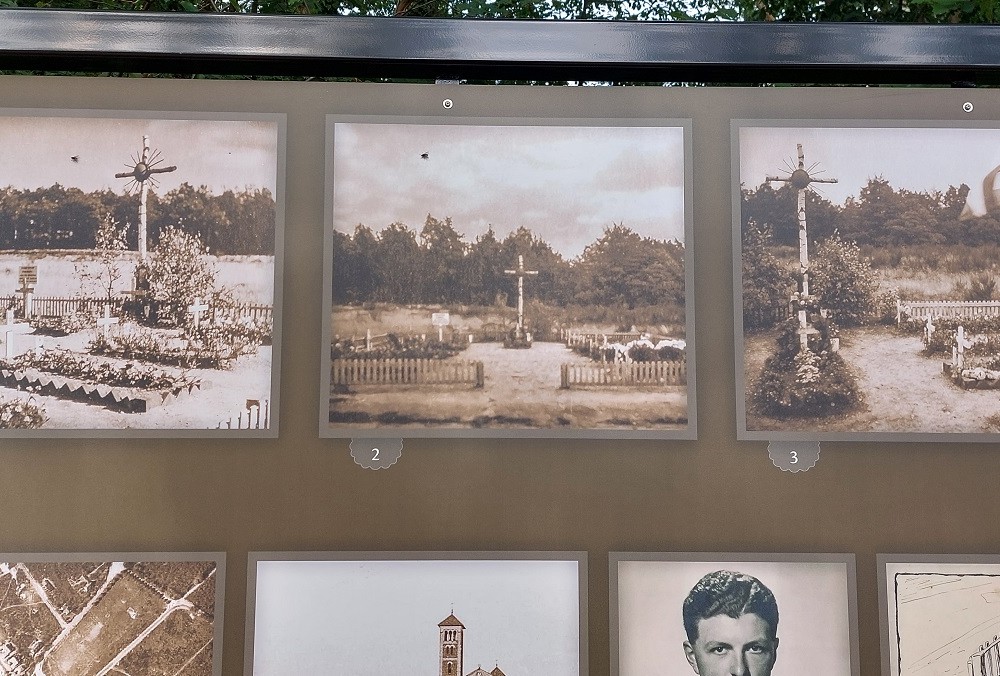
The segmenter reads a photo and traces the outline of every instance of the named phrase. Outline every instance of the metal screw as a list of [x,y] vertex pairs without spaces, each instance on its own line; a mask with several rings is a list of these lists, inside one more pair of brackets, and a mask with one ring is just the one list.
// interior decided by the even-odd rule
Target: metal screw
[[974,105],[970,102],[965,102],[962,107],[965,113],[971,113],[974,109]]
[[445,99],[442,104],[445,109],[450,109],[454,106],[454,102],[450,99]]

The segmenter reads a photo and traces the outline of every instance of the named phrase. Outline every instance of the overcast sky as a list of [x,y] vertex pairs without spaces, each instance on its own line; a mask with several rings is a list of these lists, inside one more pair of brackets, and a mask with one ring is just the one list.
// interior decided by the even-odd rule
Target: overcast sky
[[440,219],[451,217],[455,227],[469,243],[492,226],[500,239],[523,225],[542,237],[566,258],[574,257],[615,223],[621,223],[647,237],[684,240],[683,193],[684,174],[683,129],[679,127],[594,127],[433,125],[339,123],[335,125],[333,225],[338,230],[351,233],[359,222],[377,231],[394,222],[401,222],[419,232],[429,213]]
[[0,186],[32,189],[56,183],[88,192],[108,188],[121,193],[129,179],[115,179],[115,174],[129,171],[134,159],[140,156],[143,134],[149,135],[151,148],[160,150],[163,161],[160,167],[177,166],[176,172],[155,175],[159,185],[156,192],[161,195],[185,182],[195,186],[208,185],[216,195],[227,189],[266,188],[275,193],[277,165],[277,124],[268,121],[164,120],[57,117],[0,117]]
[[871,177],[882,175],[895,189],[904,188],[916,192],[942,190],[965,183],[971,187],[970,204],[979,213],[983,212],[982,183],[985,175],[1000,164],[1000,129],[882,128],[799,128],[789,127],[757,128],[749,127],[740,129],[740,154],[741,182],[748,188],[757,188],[769,176],[786,176],[797,166],[796,143],[803,144],[806,168],[819,163],[813,174],[818,178],[837,178],[837,185],[817,185],[818,193],[840,205],[849,196],[857,196]]
[[489,671],[498,665],[510,676],[579,676],[579,595],[577,561],[326,561],[275,561],[258,563],[255,618],[254,675],[341,674],[345,676],[384,676],[389,675],[438,676],[440,624],[452,611],[465,626],[465,675],[480,665]]
[[618,599],[619,603],[620,676],[694,676],[684,656],[683,643],[686,639],[682,618],[682,604],[688,593],[703,575],[718,570],[732,570],[755,576],[774,593],[779,612],[779,650],[772,676],[851,676],[850,626],[847,566],[843,563],[791,562],[759,562],[619,561]]

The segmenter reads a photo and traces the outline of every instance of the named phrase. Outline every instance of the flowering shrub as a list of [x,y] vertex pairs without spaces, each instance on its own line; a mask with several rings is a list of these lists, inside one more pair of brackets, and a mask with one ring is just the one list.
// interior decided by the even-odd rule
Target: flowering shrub
[[30,352],[9,360],[0,360],[0,365],[8,369],[21,370],[32,369],[96,384],[150,390],[162,390],[188,386],[197,382],[183,374],[175,375],[163,370],[130,362],[120,365],[114,363],[79,357],[70,352],[60,351],[45,351],[38,354]]
[[0,399],[0,429],[40,429],[47,421],[47,417],[43,408],[35,404],[31,399],[25,400],[8,400]]
[[877,310],[879,287],[878,275],[872,268],[869,260],[862,258],[860,250],[856,243],[842,239],[835,233],[818,246],[810,268],[810,291],[819,298],[821,306],[830,312],[837,321],[846,326],[862,324],[870,320]]
[[168,227],[160,233],[159,241],[151,258],[148,277],[152,299],[156,303],[158,320],[165,325],[176,327],[185,326],[193,320],[187,309],[197,297],[204,300],[210,299],[215,283],[215,269],[207,257],[207,250],[197,236],[174,227]]
[[762,328],[769,328],[780,322],[782,317],[787,315],[787,306],[789,295],[795,289],[796,283],[791,273],[767,248],[773,238],[770,226],[759,227],[755,222],[749,221],[744,230],[742,240],[742,278],[743,320],[745,329]]
[[761,375],[753,385],[751,396],[752,403],[763,413],[776,417],[804,416],[809,417],[826,416],[848,411],[860,404],[862,395],[855,378],[840,355],[829,350],[832,327],[825,322],[815,322],[819,333],[811,342],[808,350],[800,349],[797,320],[788,320],[778,338],[778,352],[766,360]]

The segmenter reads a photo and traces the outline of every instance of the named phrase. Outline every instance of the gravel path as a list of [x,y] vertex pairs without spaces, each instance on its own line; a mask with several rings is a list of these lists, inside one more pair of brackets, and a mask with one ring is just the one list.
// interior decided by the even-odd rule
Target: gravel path
[[[943,356],[923,357],[921,337],[898,335],[890,327],[867,327],[841,331],[841,354],[856,374],[865,396],[865,409],[845,416],[824,420],[779,420],[747,412],[748,430],[779,430],[918,433],[997,432],[1000,409],[1000,390],[961,390],[942,373]],[[746,367],[748,392],[765,359],[774,349],[774,332],[746,337]]]

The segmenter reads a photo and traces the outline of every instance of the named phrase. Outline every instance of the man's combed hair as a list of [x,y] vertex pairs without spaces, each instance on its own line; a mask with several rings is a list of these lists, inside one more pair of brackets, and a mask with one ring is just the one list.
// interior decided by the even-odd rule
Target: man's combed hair
[[697,623],[700,620],[723,614],[735,619],[747,614],[755,614],[768,623],[771,629],[772,637],[776,634],[778,623],[778,607],[773,593],[755,577],[739,572],[720,570],[708,574],[701,578],[691,590],[683,604],[683,621],[688,640],[693,643],[698,637]]

